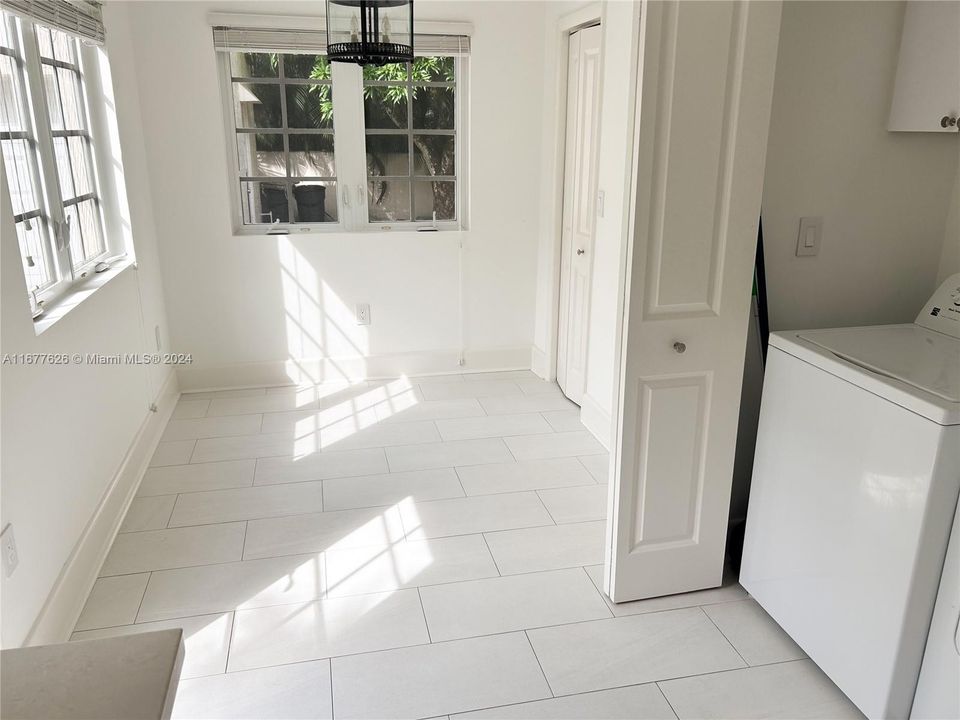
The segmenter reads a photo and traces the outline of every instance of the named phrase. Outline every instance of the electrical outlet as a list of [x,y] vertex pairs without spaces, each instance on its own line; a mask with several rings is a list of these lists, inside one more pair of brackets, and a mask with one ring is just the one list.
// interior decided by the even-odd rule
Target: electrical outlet
[[0,545],[2,545],[2,565],[5,577],[10,577],[16,569],[19,563],[19,558],[12,524],[8,524],[0,534]]
[[371,321],[370,314],[370,306],[366,303],[361,303],[356,305],[356,321],[358,325],[370,325]]

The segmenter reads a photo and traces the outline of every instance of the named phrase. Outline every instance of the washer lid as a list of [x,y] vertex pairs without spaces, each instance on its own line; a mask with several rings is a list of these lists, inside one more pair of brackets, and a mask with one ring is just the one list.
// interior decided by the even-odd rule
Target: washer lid
[[960,340],[914,324],[816,330],[771,334],[771,344],[920,414],[944,425],[960,423]]

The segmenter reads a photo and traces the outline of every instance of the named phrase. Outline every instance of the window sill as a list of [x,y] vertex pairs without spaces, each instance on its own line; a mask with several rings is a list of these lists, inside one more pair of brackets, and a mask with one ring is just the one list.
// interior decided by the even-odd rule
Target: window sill
[[135,267],[135,259],[126,256],[112,262],[110,269],[100,273],[93,273],[50,302],[45,304],[43,314],[34,319],[34,328],[36,335],[40,335],[55,324],[97,291],[128,269]]
[[326,226],[317,225],[304,227],[294,225],[282,228],[271,228],[271,226],[242,226],[233,228],[233,237],[275,237],[341,235],[402,234],[413,235],[427,235],[439,233],[463,233],[468,232],[468,228],[461,226],[455,223],[438,223],[435,227],[429,224],[372,224],[357,228],[348,228],[341,224]]

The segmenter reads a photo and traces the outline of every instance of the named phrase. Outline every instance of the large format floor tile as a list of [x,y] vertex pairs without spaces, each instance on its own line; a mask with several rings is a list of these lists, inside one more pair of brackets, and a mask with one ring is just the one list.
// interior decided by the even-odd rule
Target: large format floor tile
[[96,581],[75,627],[75,631],[103,628],[134,623],[149,577],[149,573],[100,578]]
[[417,590],[412,589],[378,594],[371,594],[322,600],[304,604],[276,606],[236,612],[228,669],[232,671],[415,645],[429,642]]
[[153,496],[250,486],[254,479],[255,460],[240,460],[234,461],[192,464],[147,469],[137,493],[139,497]]
[[295,458],[287,457],[262,458],[257,460],[254,484],[263,485],[301,482],[333,478],[358,476],[379,473],[385,473],[389,470],[383,449],[367,449],[314,453]]
[[406,422],[429,420],[439,420],[485,416],[485,412],[477,399],[471,398],[422,401],[413,398],[406,402],[398,402],[377,406],[378,420],[383,423]]
[[605,522],[601,521],[487,533],[485,537],[499,569],[504,575],[598,564],[603,562]]
[[611,617],[611,613],[590,580],[580,567],[571,569],[462,582],[421,588],[421,597],[432,641],[448,640]]
[[738,718],[743,720],[764,719],[800,720],[805,719],[832,720],[862,720],[863,716],[811,660],[801,660],[790,662],[672,680],[658,684],[681,720],[689,720]]
[[553,521],[535,493],[523,492],[469,497],[423,502],[400,502],[399,507],[407,537],[418,540],[518,528],[553,525]]
[[177,497],[173,495],[165,496],[136,497],[131,503],[119,529],[120,533],[162,529],[167,527]]
[[244,415],[188,419],[172,419],[168,423],[162,437],[163,441],[170,441],[256,434],[261,430],[261,414],[254,415]]
[[230,634],[233,621],[233,613],[218,614],[146,623],[73,633],[70,640],[76,640],[109,637],[176,628],[182,628],[185,650],[181,678],[188,678],[223,673],[226,668],[227,657],[230,644]]
[[224,524],[121,534],[116,537],[101,570],[101,576],[119,575],[157,570],[234,561],[240,559],[243,549],[245,524],[241,522]]
[[512,395],[519,395],[523,393],[516,382],[503,380],[478,380],[470,383],[430,382],[417,383],[425,400],[459,399],[470,398],[483,398]]
[[606,452],[603,447],[589,431],[585,431],[522,436],[505,438],[505,442],[518,461],[555,457],[569,457],[583,455],[597,454]]
[[246,671],[222,674],[182,681],[178,687],[172,715],[174,720],[326,720],[332,718],[332,704],[329,659]]
[[450,720],[669,720],[676,720],[676,716],[655,683],[592,692],[500,707],[454,715]]
[[538,495],[557,524],[606,520],[608,486],[595,484],[587,486],[538,490]]
[[382,447],[405,446],[437,442],[442,439],[433,421],[376,424],[360,429],[355,429],[351,424],[341,423],[320,431],[321,445],[324,451],[335,451]]
[[216,523],[317,512],[323,511],[323,487],[320,481],[270,486],[259,486],[184,494],[179,496],[169,521],[170,527]]
[[190,461],[196,442],[195,440],[180,440],[178,441],[160,442],[151,459],[149,465],[151,467],[160,467],[174,465],[186,464]]
[[426,645],[397,650],[333,659],[332,667],[335,716],[340,720],[402,718],[424,718],[551,697],[550,691],[524,633],[511,633],[502,635]]
[[703,609],[749,665],[759,665],[798,659],[806,657],[805,653],[753,599],[747,599],[742,601],[711,605]]
[[171,416],[172,419],[200,418],[205,417],[210,401],[209,399],[189,399],[189,396],[185,395],[177,403]]
[[582,431],[586,429],[580,421],[580,411],[578,410],[565,410],[542,412],[544,418],[556,432],[567,432]]
[[140,605],[138,620],[142,622],[283,604],[300,603],[320,598],[324,595],[323,557],[315,554],[238,562],[154,572],[151,576]]
[[298,445],[301,441],[291,438],[286,432],[232,437],[198,439],[190,462],[215,462],[229,460],[262,458],[276,456],[291,457],[319,452],[319,440],[314,444],[307,442],[302,449]]
[[611,472],[609,453],[602,453],[593,455],[580,456],[577,458],[599,484],[608,484]]
[[256,414],[261,413],[292,411],[300,409],[304,410],[319,407],[312,393],[285,392],[281,393],[265,393],[248,397],[223,397],[211,399],[207,412],[208,417]]
[[589,485],[594,483],[593,478],[576,458],[549,459],[479,465],[456,468],[466,495],[480,495],[571,486]]
[[515,460],[501,438],[466,440],[387,448],[386,453],[391,472],[410,470],[509,462]]
[[527,633],[554,693],[562,695],[732,669],[745,666],[740,657],[699,607],[532,630]]
[[250,559],[319,552],[327,550],[369,546],[385,546],[405,540],[399,510],[395,507],[338,511],[249,521],[243,559]]
[[556,392],[543,394],[488,397],[480,399],[480,404],[489,415],[495,415],[517,413],[542,412],[577,409],[577,406],[560,393]]
[[515,435],[527,435],[543,433],[552,433],[553,429],[539,413],[518,414],[444,420],[438,420],[436,424],[444,441],[498,437],[505,437]]
[[[614,603],[607,601],[615,616],[623,616],[722,603],[744,599],[748,597],[747,593],[732,576],[725,577],[722,586],[710,589],[664,596],[629,602]],[[603,588],[602,576],[603,564],[586,566],[587,571],[599,591]]]
[[423,470],[327,480],[323,484],[325,510],[337,510],[395,504],[405,499],[420,501],[462,497],[464,493],[455,470],[451,468]]
[[387,546],[375,546],[341,550],[331,550],[326,553],[327,595],[333,597],[384,591],[499,576],[497,569],[481,535],[466,535],[425,541],[400,542]]

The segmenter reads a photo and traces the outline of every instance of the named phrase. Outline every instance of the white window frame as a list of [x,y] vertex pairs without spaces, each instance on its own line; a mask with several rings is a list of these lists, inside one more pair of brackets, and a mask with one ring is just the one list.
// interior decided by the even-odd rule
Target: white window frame
[[[23,67],[17,78],[28,133],[36,144],[35,152],[38,160],[34,181],[41,205],[42,242],[50,261],[48,266],[54,279],[53,283],[35,292],[25,286],[27,293],[36,305],[46,310],[86,287],[94,274],[94,267],[104,260],[121,261],[129,255],[123,235],[119,202],[113,179],[112,161],[108,156],[117,143],[110,137],[105,111],[90,99],[105,96],[101,71],[104,49],[75,38],[81,93],[81,111],[92,148],[90,153],[93,190],[103,238],[104,251],[73,267],[69,238],[58,241],[65,223],[65,210],[56,164],[49,108],[47,104],[36,27],[42,23],[5,13],[0,16],[17,47]],[[35,312],[35,321],[45,321],[45,315]]]
[[334,139],[337,185],[338,221],[321,223],[272,223],[244,224],[241,200],[241,179],[236,138],[237,130],[234,119],[233,86],[230,53],[217,52],[228,163],[228,176],[232,227],[234,236],[289,234],[319,234],[353,232],[406,232],[426,230],[449,231],[465,231],[468,225],[469,147],[469,57],[452,55],[455,65],[455,139],[456,220],[373,222],[368,220],[366,161],[362,68],[357,65],[331,62],[331,79],[333,87]]

